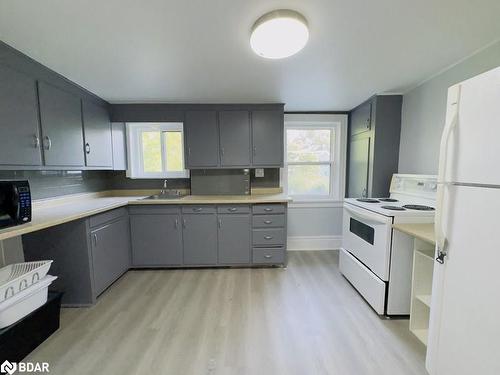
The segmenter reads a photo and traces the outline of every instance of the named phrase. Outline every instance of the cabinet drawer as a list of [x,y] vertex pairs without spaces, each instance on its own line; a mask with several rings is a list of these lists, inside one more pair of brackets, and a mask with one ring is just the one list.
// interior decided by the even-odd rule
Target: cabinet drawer
[[220,214],[244,213],[249,213],[250,209],[249,205],[225,205],[221,206],[218,206],[216,211]]
[[129,213],[132,215],[147,215],[176,214],[180,214],[180,207],[171,205],[137,205],[135,206],[129,206]]
[[285,223],[285,215],[257,215],[252,217],[252,226],[255,228],[267,228],[280,227],[284,227]]
[[282,227],[278,229],[253,229],[253,244],[258,246],[259,245],[269,246],[270,245],[285,245],[285,231]]
[[125,207],[121,207],[123,208],[120,208],[105,212],[101,214],[95,215],[90,217],[89,220],[90,227],[93,228],[114,220],[126,215],[127,214],[127,210]]
[[185,205],[183,206],[182,207],[182,213],[187,213],[191,214],[192,213],[205,214],[209,214],[216,213],[216,207],[211,205]]
[[253,248],[252,258],[253,264],[281,264],[285,263],[285,248]]
[[253,206],[252,212],[255,214],[273,214],[284,213],[285,211],[285,206],[281,204],[257,204]]

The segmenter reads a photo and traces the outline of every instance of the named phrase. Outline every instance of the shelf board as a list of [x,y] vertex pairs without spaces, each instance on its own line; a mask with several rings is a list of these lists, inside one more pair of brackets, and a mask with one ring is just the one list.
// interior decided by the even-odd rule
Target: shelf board
[[411,329],[411,331],[423,344],[427,346],[428,334],[428,329]]
[[426,249],[417,249],[416,251],[417,255],[421,256],[434,262],[434,249],[430,250],[432,249],[424,250]]
[[418,300],[430,308],[431,300],[431,295],[427,295],[421,294],[423,295],[416,295],[416,299]]

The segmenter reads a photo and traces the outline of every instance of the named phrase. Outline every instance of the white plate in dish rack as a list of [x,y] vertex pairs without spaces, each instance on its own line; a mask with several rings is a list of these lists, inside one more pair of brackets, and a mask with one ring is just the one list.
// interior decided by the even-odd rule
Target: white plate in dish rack
[[24,290],[43,279],[48,272],[53,261],[51,260],[44,260],[42,261],[29,262],[12,264],[6,266],[0,269],[0,303],[12,297],[18,293]]

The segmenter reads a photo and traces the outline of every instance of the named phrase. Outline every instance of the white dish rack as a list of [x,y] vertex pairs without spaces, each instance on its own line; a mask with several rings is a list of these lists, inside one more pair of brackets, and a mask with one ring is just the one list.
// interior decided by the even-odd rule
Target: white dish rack
[[0,304],[12,297],[42,280],[47,274],[53,261],[50,260],[20,263],[8,265],[0,269]]

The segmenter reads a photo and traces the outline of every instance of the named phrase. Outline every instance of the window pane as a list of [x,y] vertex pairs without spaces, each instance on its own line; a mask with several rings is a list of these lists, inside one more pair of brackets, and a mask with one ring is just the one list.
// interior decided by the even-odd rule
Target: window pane
[[287,158],[288,162],[307,162],[330,161],[330,149],[332,133],[332,129],[313,129],[309,130],[303,129],[287,129]]
[[144,171],[149,173],[156,172],[162,172],[161,143],[161,133],[158,131],[143,131],[142,134],[142,143],[143,165]]
[[316,195],[318,196],[323,195],[327,196],[330,192],[330,165],[288,165],[288,191],[290,195]]
[[166,151],[167,171],[184,171],[183,160],[183,156],[182,133],[179,131],[170,131],[168,132],[164,132],[164,140],[166,147]]

